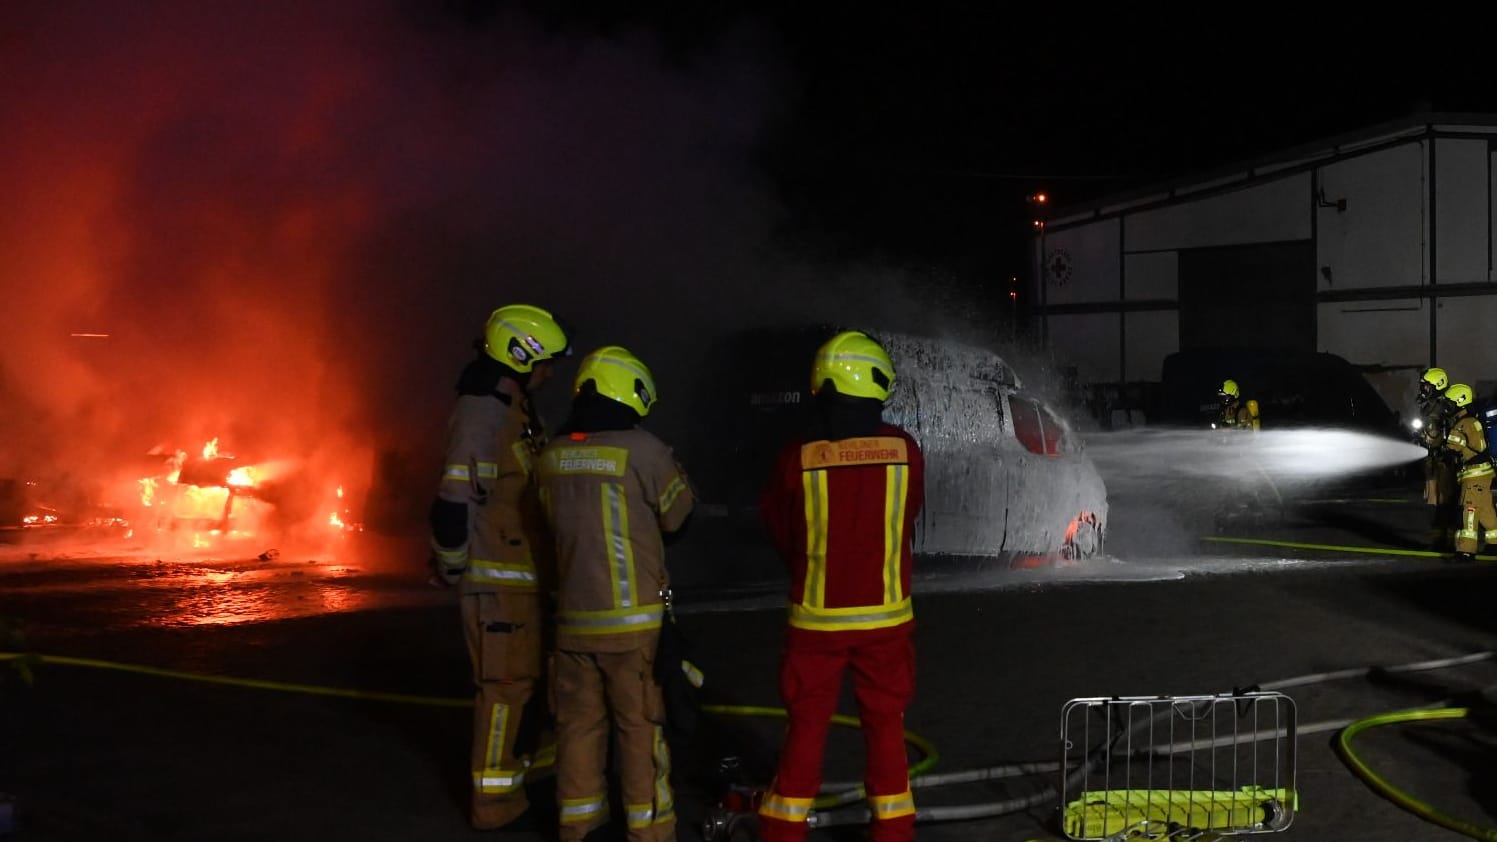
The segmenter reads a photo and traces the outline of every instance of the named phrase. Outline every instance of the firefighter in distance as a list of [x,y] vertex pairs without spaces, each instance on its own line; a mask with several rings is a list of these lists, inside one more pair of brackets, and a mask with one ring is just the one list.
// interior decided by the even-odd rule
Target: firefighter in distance
[[1453,423],[1445,441],[1445,447],[1455,455],[1458,467],[1456,476],[1460,487],[1461,523],[1455,534],[1455,551],[1457,559],[1472,560],[1482,545],[1497,541],[1497,515],[1491,494],[1494,469],[1490,447],[1482,421],[1469,411],[1473,397],[1472,389],[1466,384],[1454,384],[1444,394],[1456,407]]
[[1251,431],[1257,431],[1261,428],[1258,402],[1252,399],[1242,400],[1239,384],[1234,379],[1226,379],[1218,390],[1219,408],[1218,420],[1214,426],[1218,428]]
[[1461,519],[1455,454],[1444,446],[1450,432],[1456,409],[1455,404],[1444,395],[1450,386],[1447,371],[1432,366],[1421,374],[1417,398],[1419,413],[1415,438],[1428,450],[1423,462],[1424,476],[1424,502],[1433,507],[1430,527],[1433,546],[1441,551],[1449,545]]

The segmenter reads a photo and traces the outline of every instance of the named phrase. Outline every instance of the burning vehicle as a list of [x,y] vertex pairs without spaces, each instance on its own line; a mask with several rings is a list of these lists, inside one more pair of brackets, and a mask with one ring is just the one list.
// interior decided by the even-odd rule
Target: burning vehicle
[[99,471],[84,481],[71,472],[36,480],[0,479],[0,542],[23,543],[64,540],[124,550],[132,547],[178,550],[228,549],[246,541],[275,543],[288,540],[321,544],[332,537],[360,529],[341,485],[324,490],[291,460],[248,461],[220,448],[219,439],[213,439],[192,452],[158,445],[137,458]]
[[138,479],[141,505],[146,514],[145,524],[157,534],[178,535],[194,548],[202,548],[221,540],[286,538],[308,526],[331,533],[361,529],[353,519],[342,485],[329,491],[321,489],[291,460],[244,461],[220,449],[218,439],[212,439],[197,453],[156,447],[151,455],[163,458],[164,473]]
[[[1043,398],[1025,390],[1013,368],[992,351],[957,342],[890,332],[870,331],[889,352],[898,375],[884,417],[909,431],[920,443],[926,459],[926,496],[913,544],[926,570],[1024,567],[1101,555],[1108,509],[1106,486],[1070,424]],[[783,573],[758,524],[757,494],[781,445],[804,429],[811,402],[807,376],[814,352],[832,329],[796,329],[750,331],[723,343],[706,362],[705,372],[734,372],[733,378],[705,377],[697,383],[694,399],[711,408],[709,424],[675,434],[679,452],[702,499],[684,555],[695,556],[672,571],[676,585],[750,586],[776,580]]]
[[66,483],[48,483],[32,479],[8,477],[0,479],[0,543],[19,543],[44,536],[76,536],[101,539],[121,537],[129,532],[129,520],[126,513],[111,507],[89,502],[89,497]]

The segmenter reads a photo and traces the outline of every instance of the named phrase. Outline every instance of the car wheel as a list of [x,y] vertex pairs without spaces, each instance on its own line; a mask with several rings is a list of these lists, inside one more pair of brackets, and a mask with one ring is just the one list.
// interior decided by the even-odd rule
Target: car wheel
[[1066,560],[1090,559],[1102,555],[1104,531],[1102,525],[1092,512],[1082,512],[1069,525],[1061,551],[1061,557]]

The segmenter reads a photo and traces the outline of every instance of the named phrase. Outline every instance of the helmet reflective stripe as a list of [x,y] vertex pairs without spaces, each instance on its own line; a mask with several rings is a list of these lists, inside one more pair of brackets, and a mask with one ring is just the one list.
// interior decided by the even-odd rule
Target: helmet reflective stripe
[[602,347],[592,352],[582,361],[574,382],[574,395],[579,392],[590,380],[599,394],[628,406],[642,417],[646,416],[658,399],[651,371],[639,358],[625,348],[616,345]]
[[894,367],[885,349],[875,340],[861,331],[844,331],[831,338],[819,348],[813,361],[810,386],[812,394],[818,394],[829,380],[838,394],[887,401],[895,378]]
[[851,353],[833,353],[822,355],[829,361],[835,362],[842,361],[857,361],[864,362],[870,365],[884,365],[883,361],[876,357],[871,355]]
[[484,351],[492,358],[522,373],[531,372],[535,363],[570,354],[570,342],[567,332],[549,311],[531,305],[515,304],[499,308],[492,312],[484,327]]
[[622,368],[632,374],[641,381],[644,386],[649,392],[654,393],[651,373],[628,360],[610,356],[600,358],[596,364],[614,366]]

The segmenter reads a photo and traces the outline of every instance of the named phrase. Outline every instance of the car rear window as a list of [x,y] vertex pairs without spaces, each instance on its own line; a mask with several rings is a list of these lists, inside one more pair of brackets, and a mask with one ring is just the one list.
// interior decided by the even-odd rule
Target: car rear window
[[1010,404],[1016,438],[1029,451],[1040,455],[1057,456],[1063,451],[1064,429],[1049,411],[1034,401],[1018,397],[1011,397]]

